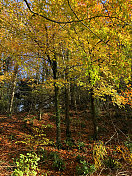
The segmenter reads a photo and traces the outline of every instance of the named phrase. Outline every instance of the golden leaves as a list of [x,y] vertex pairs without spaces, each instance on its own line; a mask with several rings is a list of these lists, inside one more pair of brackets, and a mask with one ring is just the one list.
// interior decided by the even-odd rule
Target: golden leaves
[[97,144],[96,142],[93,148],[93,156],[96,170],[97,169],[98,169],[102,166],[104,158],[107,154],[106,148],[102,141],[99,141]]
[[118,147],[117,145],[117,151],[121,153],[123,158],[126,162],[130,163],[131,166],[132,164],[132,154],[128,149],[127,147],[123,145],[119,145]]
[[4,83],[4,79],[5,79],[4,75],[0,75],[0,83]]
[[[70,3],[75,12],[75,15],[69,7],[66,1],[62,0],[40,1],[35,0],[30,3],[32,9],[37,13],[43,14],[51,19],[55,19],[61,21],[75,20],[77,17],[83,19],[83,23],[74,23],[63,25],[55,24],[38,16],[32,15],[25,7],[23,3],[11,2],[9,7],[6,5],[0,16],[2,20],[2,26],[5,30],[0,31],[0,38],[2,42],[1,50],[7,53],[7,55],[13,55],[13,60],[18,62],[21,66],[21,70],[25,70],[27,75],[32,75],[37,72],[42,73],[42,68],[49,71],[49,75],[44,82],[48,89],[55,84],[60,87],[66,86],[69,82],[65,80],[64,75],[67,67],[69,71],[68,76],[75,79],[78,84],[85,87],[85,88],[94,87],[95,97],[100,97],[104,98],[105,94],[112,96],[112,100],[119,105],[124,101],[123,96],[119,95],[116,90],[119,86],[120,78],[123,78],[126,83],[130,80],[131,60],[129,56],[131,42],[129,21],[130,19],[129,14],[130,6],[129,1],[125,2],[124,0],[119,1],[122,3],[114,1],[105,2],[106,10],[100,1],[91,0],[87,1],[77,0],[79,1],[70,0]],[[58,79],[53,82],[52,75],[52,68],[46,56],[47,54],[49,56],[51,61],[53,61],[55,54],[57,58],[57,63]],[[68,61],[67,60],[66,49],[69,52]],[[43,67],[43,59],[47,62]],[[3,19],[4,15],[9,18]],[[41,58],[40,60],[37,55],[38,53]],[[27,57],[22,55],[28,55]],[[10,1],[5,1],[6,3]]]

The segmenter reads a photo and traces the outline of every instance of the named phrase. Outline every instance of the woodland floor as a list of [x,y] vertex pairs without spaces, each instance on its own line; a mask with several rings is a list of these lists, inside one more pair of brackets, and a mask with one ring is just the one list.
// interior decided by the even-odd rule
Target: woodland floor
[[[33,150],[37,153],[39,153],[41,148],[45,151],[45,160],[44,158],[40,160],[39,167],[38,176],[44,175],[51,176],[76,176],[77,174],[76,167],[79,165],[78,156],[84,157],[86,161],[90,163],[94,163],[93,156],[93,146],[95,143],[92,138],[93,130],[92,126],[92,122],[90,118],[89,112],[85,111],[80,111],[76,113],[70,111],[71,123],[71,127],[72,137],[76,145],[71,146],[67,146],[65,140],[66,140],[65,131],[65,124],[64,117],[62,114],[61,135],[63,143],[63,148],[58,151],[54,145],[45,145],[42,141],[42,133],[46,134],[46,138],[55,143],[56,130],[55,123],[55,117],[53,113],[49,112],[44,113],[41,120],[37,120],[34,115],[30,115],[27,113],[22,113],[15,115],[10,118],[4,115],[0,115],[0,176],[10,176],[16,166],[14,160],[19,157],[20,154],[24,154]],[[112,122],[103,112],[98,120],[99,128],[99,134],[98,138],[106,144],[107,151],[108,155],[120,161],[121,167],[117,169],[113,168],[104,167],[92,174],[94,176],[102,176],[106,175],[113,176],[128,176],[132,175],[132,172],[130,163],[124,160],[121,152],[117,152],[116,146],[124,146],[124,142],[128,141],[128,137],[127,133],[129,133],[131,139],[132,130],[131,126],[132,121],[129,119],[116,118],[112,117]],[[60,157],[64,160],[66,169],[60,171],[53,167],[53,160],[49,157],[51,153],[55,152],[55,151],[59,153]],[[36,135],[39,135],[39,139],[35,138]],[[31,121],[30,119],[34,119]]]

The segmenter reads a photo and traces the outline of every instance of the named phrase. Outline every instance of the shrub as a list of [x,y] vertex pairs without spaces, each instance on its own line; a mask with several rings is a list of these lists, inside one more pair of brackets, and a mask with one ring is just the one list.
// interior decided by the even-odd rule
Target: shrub
[[117,151],[121,153],[124,160],[131,165],[132,165],[132,154],[129,149],[125,146],[124,145],[120,145],[118,146],[117,147]]
[[77,154],[76,159],[79,163],[82,161],[84,161],[84,157],[80,155],[78,155]]
[[85,146],[84,142],[78,142],[77,145],[79,150],[83,150]]
[[92,165],[88,163],[84,160],[82,161],[80,160],[81,165],[78,165],[76,168],[77,175],[84,175],[82,176],[87,175],[89,175],[95,172],[96,170],[95,165]]
[[105,158],[104,163],[107,168],[113,169],[111,170],[116,169],[117,169],[121,167],[122,166],[121,163],[116,160],[110,156],[109,155],[108,159],[106,159]]
[[38,162],[40,159],[37,155],[36,153],[27,153],[26,155],[20,154],[20,157],[16,160],[16,164],[17,168],[14,171],[12,175],[13,176],[24,176],[26,173],[26,176],[36,176],[37,174],[38,166]]
[[23,137],[25,138],[21,141],[17,141],[14,143],[18,144],[16,143],[22,143],[27,145],[33,149],[34,146],[40,146],[49,145],[53,145],[54,143],[55,142],[51,141],[47,138],[45,132],[44,134],[45,130],[45,127],[46,129],[48,125],[44,125],[46,126],[43,125],[42,127],[38,128],[40,127],[32,127],[32,130],[34,133],[30,135],[31,134],[27,135],[26,133]]
[[65,140],[64,142],[66,145],[66,147],[71,149],[74,145],[73,141],[69,139],[70,140]]
[[37,151],[39,158],[40,156],[40,161],[41,163],[45,162],[45,161],[47,158],[48,157],[47,152],[44,148],[39,148],[38,146]]
[[93,151],[93,156],[95,164],[96,169],[98,169],[102,166],[104,158],[106,155],[107,154],[105,146],[102,141],[98,141],[94,146]]
[[50,155],[50,156],[53,160],[53,167],[60,171],[63,171],[65,168],[65,163],[63,159],[61,158],[60,157],[58,153],[56,152],[52,152]]
[[127,141],[124,142],[125,146],[128,148],[131,153],[132,153],[132,142],[131,142],[127,140]]

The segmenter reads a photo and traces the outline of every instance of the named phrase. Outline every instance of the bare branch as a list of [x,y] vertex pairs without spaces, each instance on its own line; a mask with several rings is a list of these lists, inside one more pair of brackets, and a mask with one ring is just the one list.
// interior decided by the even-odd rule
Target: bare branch
[[117,133],[116,131],[110,138],[109,140],[105,142],[105,145],[107,145],[113,138]]

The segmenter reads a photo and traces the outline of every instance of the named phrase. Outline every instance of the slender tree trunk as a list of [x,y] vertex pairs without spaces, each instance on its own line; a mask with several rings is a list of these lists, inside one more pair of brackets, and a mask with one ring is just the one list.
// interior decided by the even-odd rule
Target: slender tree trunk
[[[67,141],[72,139],[71,138],[70,124],[69,109],[69,82],[68,85],[65,85],[65,115],[66,129],[66,139]],[[70,81],[68,79],[68,69],[67,67],[65,74],[65,79],[68,81],[66,82]]]
[[52,64],[53,73],[53,77],[55,81],[54,85],[55,99],[55,103],[56,117],[56,140],[57,148],[60,149],[61,147],[61,130],[60,126],[61,120],[60,115],[59,100],[59,88],[57,84],[56,85],[57,75],[57,63],[56,59],[55,59]]
[[57,148],[60,149],[61,145],[61,130],[60,125],[61,121],[60,116],[59,101],[59,88],[56,84],[55,82],[54,86],[55,96],[55,102],[56,116],[56,140]]
[[9,116],[13,115],[12,114],[13,108],[13,104],[15,92],[17,80],[18,66],[17,64],[14,69],[13,78],[12,89],[10,103],[9,112]]
[[71,135],[70,124],[69,109],[69,90],[66,86],[65,91],[65,115],[66,129],[66,139],[67,141],[71,139]]
[[95,105],[94,95],[93,90],[92,88],[90,93],[91,105],[91,111],[93,124],[94,130],[93,139],[96,140],[97,140],[98,130],[96,119]]
[[[70,88],[71,92],[71,108],[77,112],[77,108],[76,99],[75,84],[74,82],[72,83],[71,84],[71,90]],[[72,81],[74,81],[73,79]]]
[[[61,120],[60,115],[59,100],[59,88],[57,84],[56,85],[57,75],[57,61],[55,53],[54,56],[54,60],[51,60],[49,55],[50,54],[46,53],[47,55],[48,61],[50,64],[52,68],[53,72],[53,78],[55,82],[54,84],[54,88],[55,98],[54,96],[55,100],[54,98],[55,103],[56,119],[56,144],[58,149],[62,148],[61,147],[61,130],[60,126]],[[46,36],[46,42],[47,48],[49,48],[48,37],[47,27],[45,24]],[[48,77],[48,70],[46,70],[47,71],[46,73]],[[54,40],[54,35],[53,38]]]
[[[42,64],[43,64],[43,67],[42,67],[42,83],[44,83],[44,81],[48,79],[48,76],[49,76],[49,71],[47,67],[45,59],[43,59],[43,63]],[[49,59],[49,56],[48,56],[48,59]],[[51,62],[51,61],[50,61]],[[51,63],[50,64],[51,64]]]

